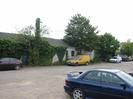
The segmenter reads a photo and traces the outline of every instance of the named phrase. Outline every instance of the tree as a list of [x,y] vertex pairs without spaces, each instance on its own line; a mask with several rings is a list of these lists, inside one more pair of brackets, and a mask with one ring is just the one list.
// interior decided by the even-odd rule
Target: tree
[[96,50],[97,50],[100,58],[104,60],[108,60],[110,57],[114,56],[116,51],[119,47],[120,45],[119,46],[119,41],[113,36],[109,33],[105,33],[104,35],[99,36],[99,41],[98,46]]
[[[26,36],[32,36],[41,37],[45,34],[49,34],[49,32],[47,26],[42,24],[41,20],[39,19],[41,18],[37,18],[36,21],[35,26],[31,25],[21,28],[23,29],[17,30],[18,33]],[[38,35],[38,33],[39,33],[39,34]]]
[[38,18],[36,19],[35,30],[35,37],[36,39],[40,39],[40,31],[41,33],[40,26],[40,18]]
[[[38,19],[37,17],[36,21],[35,26],[29,25],[31,26],[27,26],[23,28],[19,31],[18,30],[19,34],[18,37],[18,41],[24,43],[22,44],[26,45],[25,51],[26,51],[28,52],[30,57],[29,56],[30,62],[33,64],[37,64],[35,65],[39,64],[39,62],[41,55],[40,53],[42,53],[41,50],[44,49],[44,46],[48,47],[49,45],[47,41],[41,39],[43,38],[41,38],[42,34],[46,33],[45,34],[49,33],[46,31],[48,30],[44,28],[46,27],[42,25],[39,17]],[[42,47],[42,43],[44,44]]]
[[32,43],[34,39],[34,27],[32,25],[28,25],[30,26],[27,26],[23,28],[22,29],[17,31],[19,34],[18,36],[17,34],[17,39],[20,43],[21,42],[25,44],[27,48],[31,48],[32,47]]
[[33,40],[36,39],[37,43],[40,38],[41,40],[41,37],[45,34],[49,34],[47,27],[44,25],[42,25],[42,23],[39,17],[38,19],[37,17],[36,21],[35,26],[30,25],[22,28],[22,29],[16,31],[19,33],[19,34],[17,38],[18,38],[18,41],[22,42],[28,46],[26,47],[32,47],[33,43]]
[[122,45],[121,48],[121,54],[127,55],[128,56],[132,56],[133,54],[133,42],[127,41],[127,42],[120,44]]
[[73,16],[68,25],[66,31],[65,29],[66,35],[64,37],[64,41],[70,45],[71,46],[77,47],[75,48],[80,51],[83,49],[86,50],[93,50],[95,48],[97,41],[97,36],[98,30],[97,32],[97,27],[95,27],[90,24],[90,20],[83,16],[80,15],[82,14],[78,14],[74,16]]

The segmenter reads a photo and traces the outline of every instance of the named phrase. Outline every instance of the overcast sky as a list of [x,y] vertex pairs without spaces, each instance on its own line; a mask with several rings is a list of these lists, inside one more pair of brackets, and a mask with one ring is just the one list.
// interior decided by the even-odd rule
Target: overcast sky
[[107,32],[111,33],[114,36],[120,41],[126,41],[130,38],[133,42],[133,0],[0,0],[0,31],[3,32],[16,32],[16,29],[21,28],[25,26],[27,26],[31,24],[35,25],[35,20],[38,16],[41,20],[48,28],[50,33],[49,37],[62,39],[64,35],[64,30],[65,30],[68,23],[72,16],[78,13],[88,18],[90,18],[91,24],[98,27],[99,32],[100,30],[100,34]]

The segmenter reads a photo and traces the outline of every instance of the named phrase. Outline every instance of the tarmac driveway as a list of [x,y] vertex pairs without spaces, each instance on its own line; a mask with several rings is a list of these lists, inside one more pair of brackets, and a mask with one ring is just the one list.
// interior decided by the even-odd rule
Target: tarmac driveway
[[80,66],[75,67],[69,66],[54,66],[40,67],[36,67],[24,68],[21,70],[17,71],[13,70],[9,71],[0,71],[0,99],[71,99],[64,91],[63,87],[64,85],[64,81],[67,73],[71,71],[80,71],[95,68],[113,68],[123,70],[127,72],[133,72],[133,62],[123,62],[119,64],[108,63],[94,64],[96,65]]

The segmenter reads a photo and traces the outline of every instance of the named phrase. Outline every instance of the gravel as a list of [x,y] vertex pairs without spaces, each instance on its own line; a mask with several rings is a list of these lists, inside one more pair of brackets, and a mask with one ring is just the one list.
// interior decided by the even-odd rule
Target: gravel
[[90,69],[99,68],[113,68],[123,70],[127,72],[133,72],[133,62],[123,62],[118,64],[116,63],[104,63],[96,64],[85,66],[63,66],[55,66],[37,67],[23,68],[23,69],[16,71],[17,70],[4,71],[0,71],[0,99],[71,99],[70,96],[65,93],[63,88],[65,79],[66,78],[66,74],[71,71],[82,71]]

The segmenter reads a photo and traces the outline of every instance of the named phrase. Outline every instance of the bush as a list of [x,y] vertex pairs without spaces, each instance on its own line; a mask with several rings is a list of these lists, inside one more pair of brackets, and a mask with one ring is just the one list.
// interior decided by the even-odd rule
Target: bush
[[23,45],[25,44],[20,43],[20,42],[9,39],[0,39],[0,57],[10,57],[19,58],[20,59],[23,54],[25,46]]
[[[39,42],[34,41],[36,40],[34,39],[30,40],[28,44],[27,43],[12,39],[0,39],[0,58],[3,57],[12,57],[20,59],[21,57],[24,64],[37,65],[52,65],[52,61],[54,54],[55,56],[56,52],[59,59],[59,64],[63,64],[63,60],[65,53],[66,48],[62,47],[56,47],[52,46],[46,41],[42,39],[41,38]],[[30,44],[30,46],[27,45]]]
[[51,46],[47,41],[41,39],[40,41],[36,43],[36,42],[34,39],[32,42],[32,47],[30,48],[29,49],[30,54],[29,55],[30,59],[29,57],[29,63],[32,65],[51,65],[52,63],[52,59],[55,54],[55,47]]
[[63,63],[63,59],[66,51],[66,48],[61,46],[60,47],[56,47],[56,51],[59,61],[59,63],[63,64],[61,63]]

